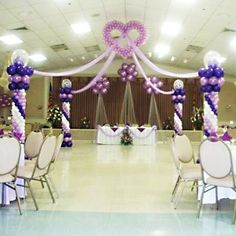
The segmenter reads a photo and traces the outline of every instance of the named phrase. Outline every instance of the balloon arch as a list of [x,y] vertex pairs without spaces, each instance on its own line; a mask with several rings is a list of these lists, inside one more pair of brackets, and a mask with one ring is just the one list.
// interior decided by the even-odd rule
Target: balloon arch
[[[102,78],[107,69],[114,59],[117,53],[124,59],[132,57],[134,62],[130,66],[124,63],[118,72],[123,81],[129,82],[133,80],[137,75],[136,67],[145,80],[144,87],[149,94],[156,94],[160,93],[166,95],[171,95],[174,106],[174,131],[177,135],[182,133],[182,117],[183,103],[186,97],[182,80],[175,80],[172,91],[165,91],[160,88],[162,82],[147,76],[143,68],[140,63],[140,60],[155,72],[169,77],[180,78],[193,78],[200,77],[201,90],[204,94],[204,133],[207,137],[216,135],[217,131],[218,102],[220,89],[224,82],[224,70],[220,67],[221,57],[218,52],[212,51],[208,52],[204,58],[205,67],[196,72],[179,74],[162,69],[150,61],[140,49],[145,42],[147,35],[146,30],[143,24],[137,21],[130,21],[126,24],[115,20],[107,23],[103,29],[103,38],[107,48],[102,54],[92,61],[80,67],[70,70],[59,72],[46,72],[35,70],[28,66],[28,55],[24,50],[20,49],[13,52],[11,60],[12,64],[8,66],[7,71],[9,75],[9,88],[12,93],[12,123],[13,135],[19,139],[21,143],[24,143],[25,135],[25,120],[26,90],[29,90],[30,79],[33,74],[44,76],[51,76],[56,77],[67,76],[80,73],[90,68],[108,56],[108,57],[96,76],[85,86],[77,90],[73,90],[71,81],[67,80],[63,80],[60,92],[60,97],[62,104],[62,127],[64,134],[64,139],[63,146],[72,147],[72,139],[70,131],[70,104],[74,95],[85,91],[91,89],[96,93],[101,94],[106,93],[109,86],[107,79]],[[112,38],[112,31],[119,31],[121,36],[117,39]],[[129,35],[130,31],[136,31],[138,35],[136,39],[132,39]],[[123,40],[128,40],[128,45],[124,47],[120,46]]]

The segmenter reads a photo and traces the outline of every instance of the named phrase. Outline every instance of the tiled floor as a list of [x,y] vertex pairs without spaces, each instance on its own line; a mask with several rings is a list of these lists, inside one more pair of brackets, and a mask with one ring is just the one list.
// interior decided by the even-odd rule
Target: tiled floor
[[0,236],[17,235],[24,236],[31,235],[57,235],[106,236],[127,236],[200,235],[236,235],[236,226],[231,224],[233,202],[226,200],[221,201],[221,210],[217,212],[214,205],[209,205],[204,209],[200,219],[196,218],[197,205],[195,193],[187,189],[176,211],[170,202],[170,195],[177,176],[168,148],[166,144],[159,144],[155,146],[100,146],[93,144],[75,144],[72,150],[63,149],[58,160],[53,175],[60,197],[53,205],[48,193],[38,182],[33,185],[40,210],[36,213],[30,195],[21,203],[24,210],[23,216],[19,216],[15,204],[0,209]]

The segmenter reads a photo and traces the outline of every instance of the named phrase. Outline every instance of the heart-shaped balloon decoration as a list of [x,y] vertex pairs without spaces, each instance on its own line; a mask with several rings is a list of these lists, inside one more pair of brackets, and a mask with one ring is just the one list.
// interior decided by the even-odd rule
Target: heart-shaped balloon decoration
[[[144,25],[137,21],[130,21],[126,24],[119,21],[113,20],[115,21],[108,22],[104,28],[103,31],[103,36],[105,43],[121,56],[126,59],[127,58],[132,55],[134,51],[134,47],[133,46],[139,47],[144,44],[146,37],[146,30],[144,26]],[[137,32],[138,32],[138,34],[137,38],[133,41],[132,40],[132,44],[127,46],[123,47],[120,45],[120,41],[125,39],[129,39],[128,36],[129,36],[129,32],[133,30]],[[120,32],[121,36],[119,37],[123,38],[118,40],[112,37],[111,33],[114,29]]]

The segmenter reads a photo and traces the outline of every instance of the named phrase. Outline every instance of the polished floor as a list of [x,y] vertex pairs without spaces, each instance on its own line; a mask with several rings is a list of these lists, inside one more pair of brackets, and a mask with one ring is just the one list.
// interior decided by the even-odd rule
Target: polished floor
[[22,236],[33,235],[68,236],[72,235],[91,236],[135,236],[210,235],[236,235],[236,226],[231,224],[233,202],[228,200],[221,201],[221,210],[216,212],[214,204],[205,206],[200,219],[196,218],[197,205],[196,192],[186,189],[176,211],[170,201],[170,197],[177,175],[167,144],[158,144],[154,146],[121,146],[99,145],[84,143],[77,143],[70,149],[63,149],[57,161],[53,176],[56,185],[60,196],[53,205],[46,189],[42,189],[38,182],[33,185],[40,210],[36,213],[29,193],[26,200],[22,200],[23,216],[18,215],[15,202],[0,209],[0,236],[18,235]]

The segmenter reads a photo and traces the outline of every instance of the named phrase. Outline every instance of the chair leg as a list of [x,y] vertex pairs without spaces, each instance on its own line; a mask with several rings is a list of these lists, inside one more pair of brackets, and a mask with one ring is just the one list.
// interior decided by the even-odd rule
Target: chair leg
[[203,184],[202,192],[201,196],[200,203],[198,210],[197,218],[201,217],[200,216],[200,212],[202,207],[204,192],[205,192],[205,184]]
[[14,187],[16,196],[16,199],[19,211],[20,215],[22,215],[21,206],[20,207],[20,202],[17,190],[16,183],[14,183]]
[[46,182],[50,195],[52,199],[52,202],[55,203],[55,199],[52,192],[51,188],[49,184],[46,176],[44,176],[44,178]]
[[34,194],[32,190],[31,185],[29,180],[26,180],[28,186],[33,200],[36,210],[37,212],[38,210],[38,206],[36,200],[34,196]]
[[232,224],[235,224],[236,218],[236,201],[235,199],[234,210],[233,215]]
[[52,190],[54,190],[56,197],[57,198],[59,198],[59,195],[53,180],[51,176],[48,174],[48,179],[52,187]]
[[41,185],[44,190],[44,185],[43,180],[44,179],[40,178]]
[[196,184],[196,181],[193,181],[193,184],[191,188],[191,191],[193,191]]
[[187,183],[187,181],[184,181],[183,187],[182,188],[180,192],[178,197],[176,199],[174,203],[174,209],[177,209],[177,205],[179,201],[182,196]]
[[176,183],[172,192],[171,202],[173,202],[175,196],[178,188],[179,187],[179,183],[181,178],[182,177],[178,176]]
[[216,209],[219,210],[219,206],[218,197],[218,189],[216,185],[215,189],[216,201]]

